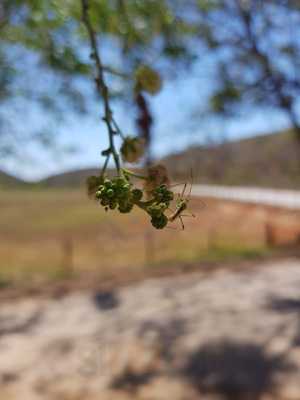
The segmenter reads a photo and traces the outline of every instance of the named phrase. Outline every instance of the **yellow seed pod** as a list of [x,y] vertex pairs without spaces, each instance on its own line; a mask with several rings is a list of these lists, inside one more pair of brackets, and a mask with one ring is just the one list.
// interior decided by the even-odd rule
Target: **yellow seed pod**
[[157,94],[161,89],[162,87],[162,81],[160,76],[157,71],[146,65],[139,66],[135,73],[135,77],[136,83],[138,88],[153,95]]
[[144,155],[145,151],[145,140],[141,138],[133,137],[126,137],[123,142],[120,150],[122,157],[123,161],[126,162],[132,163],[136,162]]

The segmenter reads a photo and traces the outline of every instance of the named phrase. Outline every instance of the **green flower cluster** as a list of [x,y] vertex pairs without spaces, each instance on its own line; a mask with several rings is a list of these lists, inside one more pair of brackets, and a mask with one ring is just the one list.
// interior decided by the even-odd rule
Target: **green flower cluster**
[[121,213],[128,213],[136,206],[145,211],[151,218],[151,224],[157,229],[163,229],[168,223],[168,218],[165,213],[174,197],[173,192],[168,189],[167,185],[163,184],[156,187],[151,193],[150,198],[143,201],[143,191],[140,189],[133,186],[128,174],[124,173],[123,175],[115,177],[111,179],[107,178],[95,179],[90,179],[88,183],[98,183],[95,193],[95,197],[105,209],[107,211],[117,209]]
[[174,197],[174,193],[168,189],[168,186],[164,184],[162,184],[160,185],[152,191],[152,193],[154,200],[158,203],[165,203],[167,207],[169,206],[171,201],[173,201]]
[[95,195],[96,199],[100,201],[100,204],[105,207],[106,212],[108,209],[115,210],[117,207],[120,213],[129,213],[132,209],[136,201],[142,200],[143,193],[140,189],[134,188],[132,184],[124,177],[119,176],[112,179],[105,178],[103,182],[99,187]]
[[157,229],[162,229],[167,225],[168,221],[168,219],[164,213],[166,209],[166,205],[164,203],[160,203],[160,204],[155,203],[146,208],[148,213],[151,217],[151,224]]
[[168,217],[164,214],[174,197],[174,193],[170,191],[166,185],[162,184],[156,188],[152,192],[153,198],[151,204],[147,207],[146,211],[151,217],[151,222],[153,226],[157,229],[162,229],[166,226],[168,222]]

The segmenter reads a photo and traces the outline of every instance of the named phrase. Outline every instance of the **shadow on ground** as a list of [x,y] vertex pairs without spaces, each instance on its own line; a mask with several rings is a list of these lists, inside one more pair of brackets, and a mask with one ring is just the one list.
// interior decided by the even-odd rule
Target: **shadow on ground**
[[28,333],[41,319],[42,317],[42,312],[38,311],[29,317],[25,320],[21,322],[17,322],[14,317],[0,317],[0,337],[5,335],[20,334]]
[[261,400],[264,394],[271,394],[275,392],[277,388],[277,378],[279,374],[287,373],[293,371],[293,365],[287,362],[284,356],[272,356],[267,354],[262,346],[251,343],[240,343],[228,341],[221,341],[204,344],[190,356],[181,372],[191,385],[201,394],[218,394],[229,400]]
[[117,308],[119,306],[120,302],[120,301],[115,291],[111,290],[102,290],[104,291],[99,291],[94,294],[93,299],[94,303],[99,311],[106,311]]
[[172,377],[185,381],[196,395],[217,395],[226,400],[261,400],[265,394],[273,396],[278,388],[280,378],[294,370],[295,366],[287,360],[285,355],[271,355],[264,346],[250,342],[239,342],[224,340],[204,343],[189,355],[184,362],[178,363],[176,356],[176,349],[180,340],[185,334],[185,321],[176,319],[164,324],[151,321],[145,322],[140,331],[140,338],[144,338],[149,334],[156,335],[159,342],[159,357],[164,366],[163,369],[148,368],[141,371],[137,371],[127,368],[111,382],[111,388],[126,391],[132,394],[136,394],[140,387],[148,384],[158,376]]
[[[159,322],[151,320],[148,320],[143,323],[139,329],[137,337],[139,342],[146,344],[145,352],[149,352],[151,361],[145,365],[143,369],[136,371],[129,365],[118,375],[111,381],[111,388],[114,389],[128,392],[132,394],[136,393],[140,387],[149,383],[155,378],[162,375],[162,371],[160,367],[163,365],[171,366],[172,367],[175,360],[174,350],[176,347],[178,340],[185,334],[185,320],[178,318],[176,318],[166,322]],[[149,350],[149,344],[151,348],[150,353]]]
[[294,347],[300,347],[300,299],[298,299],[287,297],[273,297],[269,299],[267,305],[267,309],[277,313],[286,314],[290,314],[294,315],[297,320],[297,326],[295,334],[291,344]]

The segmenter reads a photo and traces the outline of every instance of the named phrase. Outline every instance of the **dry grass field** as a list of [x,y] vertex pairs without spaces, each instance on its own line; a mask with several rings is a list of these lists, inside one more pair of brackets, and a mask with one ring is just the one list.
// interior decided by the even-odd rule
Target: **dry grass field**
[[151,228],[144,214],[137,211],[128,215],[122,215],[111,212],[106,213],[95,203],[89,200],[83,191],[75,190],[21,190],[17,191],[1,191],[0,200],[0,286],[19,285],[23,286],[77,277],[97,276],[102,279],[122,276],[127,279],[135,275],[143,276],[177,265],[211,263],[253,258],[270,254],[268,246],[270,233],[268,227],[271,223],[273,237],[279,230],[279,241],[293,242],[298,234],[300,223],[300,213],[290,212],[249,205],[240,205],[228,202],[205,199],[193,199],[190,203],[190,209],[196,214],[196,218],[185,218],[186,229],[182,232],[179,222],[170,229],[156,231]]

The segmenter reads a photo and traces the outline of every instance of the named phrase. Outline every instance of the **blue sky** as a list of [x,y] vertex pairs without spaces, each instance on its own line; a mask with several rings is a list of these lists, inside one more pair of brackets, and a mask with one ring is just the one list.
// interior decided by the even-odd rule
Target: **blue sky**
[[[158,158],[170,153],[180,151],[191,145],[224,139],[230,140],[282,129],[288,126],[288,121],[284,115],[278,112],[260,112],[250,113],[230,121],[226,121],[215,118],[202,118],[200,112],[204,108],[211,84],[205,72],[206,65],[195,65],[193,69],[175,80],[165,82],[163,89],[157,96],[149,98],[149,101],[155,121],[153,129],[154,134],[153,151],[154,156]],[[101,165],[101,152],[107,144],[107,136],[105,127],[94,111],[84,116],[70,115],[64,124],[52,128],[59,132],[59,143],[63,146],[71,146],[78,149],[72,153],[57,152],[49,153],[41,152],[38,147],[30,145],[30,156],[20,160],[7,160],[2,161],[0,168],[28,180],[36,180],[49,175],[72,169],[93,167]],[[115,116],[125,134],[135,134],[134,113],[123,103],[113,105]],[[43,115],[37,112],[33,120],[28,121],[32,124],[43,119]]]
[[[155,122],[153,128],[153,155],[158,158],[170,153],[182,151],[188,146],[225,140],[232,140],[280,130],[289,127],[289,122],[284,112],[261,109],[249,110],[238,117],[226,121],[216,117],[207,118],[205,113],[208,98],[218,77],[214,75],[214,67],[219,53],[203,52],[200,47],[201,56],[191,69],[185,71],[180,69],[177,79],[164,81],[163,89],[157,96],[148,98]],[[66,113],[64,122],[59,123],[48,115],[43,114],[39,108],[33,106],[29,99],[23,97],[22,102],[0,108],[0,123],[2,114],[22,135],[26,132],[33,132],[41,127],[46,127],[49,132],[58,138],[59,149],[70,146],[78,150],[72,153],[60,151],[44,152],[35,144],[17,143],[20,158],[0,159],[0,168],[28,180],[35,180],[68,170],[101,166],[101,151],[107,147],[107,134],[98,105],[93,104],[86,115],[75,115],[71,111]],[[35,68],[39,63],[39,55],[15,45],[8,48],[8,64],[17,66],[19,72],[15,92],[22,92],[22,83],[34,89],[37,98],[40,90],[59,86],[57,77],[52,69],[50,78]],[[279,25],[275,30],[271,42],[277,45],[296,40],[299,24],[299,14],[283,13],[282,7],[278,7],[279,13],[275,19]],[[119,102],[112,105],[115,117],[124,134],[136,134],[134,110],[132,105]],[[118,68],[124,63],[123,54],[120,47],[111,37],[101,43],[101,54],[105,63]],[[91,79],[88,87],[84,86],[81,91],[87,99],[92,98],[93,80]],[[90,63],[89,49],[78,46],[78,53]],[[155,66],[160,71],[163,62],[158,51],[154,60]],[[154,57],[151,52],[147,52],[142,56],[150,58],[142,61],[153,65],[148,61]],[[64,100],[64,96],[55,96],[57,103]],[[215,26],[223,34],[223,23]],[[293,65],[290,72],[298,73],[298,68]],[[275,52],[272,61],[279,65],[278,61]],[[13,129],[7,129],[11,138]],[[282,69],[288,70],[289,66],[282,65]],[[298,111],[300,111],[300,101],[298,101]],[[265,48],[266,53],[273,50]],[[175,63],[172,68],[178,68]],[[264,41],[262,36],[262,47]],[[194,46],[195,42],[189,44]]]

